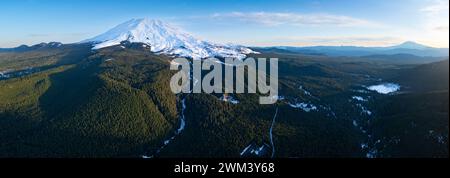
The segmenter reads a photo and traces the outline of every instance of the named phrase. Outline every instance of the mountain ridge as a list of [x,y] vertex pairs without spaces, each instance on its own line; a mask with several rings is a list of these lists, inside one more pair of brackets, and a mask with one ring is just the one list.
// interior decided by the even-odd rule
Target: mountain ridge
[[423,57],[444,57],[449,55],[449,48],[437,48],[431,47],[414,42],[410,41],[407,41],[400,44],[391,46],[383,47],[374,47],[352,46],[312,46],[298,47],[286,46],[264,47],[255,47],[252,49],[258,50],[262,50],[272,48],[287,50],[292,52],[303,53],[311,53],[322,54],[330,56],[359,56],[382,55],[408,54]]

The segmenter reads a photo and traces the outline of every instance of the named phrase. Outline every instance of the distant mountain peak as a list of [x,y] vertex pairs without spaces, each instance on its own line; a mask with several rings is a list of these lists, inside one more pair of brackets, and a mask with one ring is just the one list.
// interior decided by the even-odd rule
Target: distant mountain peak
[[419,49],[419,50],[423,49],[430,48],[430,47],[417,43],[413,41],[408,41],[404,42],[398,45],[393,46],[390,48],[395,48],[412,49]]
[[94,43],[93,49],[98,49],[107,47],[117,45],[124,41],[135,43],[143,43],[149,45],[152,52],[160,53],[185,57],[190,57],[195,59],[199,59],[211,57],[222,57],[245,58],[246,54],[253,53],[251,49],[235,45],[227,45],[212,43],[198,39],[186,32],[185,32],[178,28],[160,20],[146,18],[132,19],[121,24],[102,34],[90,39],[81,42],[89,42]]

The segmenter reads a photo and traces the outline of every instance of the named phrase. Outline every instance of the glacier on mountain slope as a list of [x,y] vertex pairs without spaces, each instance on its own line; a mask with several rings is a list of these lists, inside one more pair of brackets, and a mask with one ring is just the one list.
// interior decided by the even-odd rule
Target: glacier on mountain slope
[[239,45],[226,45],[209,42],[198,39],[191,35],[171,25],[159,20],[153,20],[145,18],[143,19],[133,19],[121,24],[106,32],[93,38],[82,41],[82,43],[93,43],[94,45],[93,49],[99,49],[120,44],[124,41],[148,44],[152,52],[183,57],[190,57],[194,59],[202,59],[211,57],[234,58],[242,59],[246,57],[247,54],[256,53],[250,49]]

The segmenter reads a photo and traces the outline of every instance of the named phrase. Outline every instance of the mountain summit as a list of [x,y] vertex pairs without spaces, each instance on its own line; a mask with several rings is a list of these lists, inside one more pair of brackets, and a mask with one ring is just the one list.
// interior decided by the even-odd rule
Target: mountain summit
[[429,47],[412,41],[407,41],[398,45],[392,46],[389,48],[395,49],[395,48],[412,49],[422,50],[424,49],[431,48]]
[[154,20],[146,18],[141,19],[133,19],[123,23],[102,34],[90,39],[81,42],[89,42],[94,44],[93,49],[98,49],[110,46],[118,45],[122,42],[125,41],[137,43],[143,43],[149,45],[152,52],[165,54],[184,57],[190,57],[194,59],[199,59],[211,57],[230,57],[242,59],[246,57],[246,54],[255,53],[250,49],[242,46],[232,45],[226,45],[208,42],[196,38],[188,33],[160,20]]

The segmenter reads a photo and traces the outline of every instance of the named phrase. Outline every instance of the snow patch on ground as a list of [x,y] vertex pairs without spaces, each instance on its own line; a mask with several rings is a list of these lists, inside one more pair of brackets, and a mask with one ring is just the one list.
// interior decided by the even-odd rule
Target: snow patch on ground
[[361,149],[367,149],[368,147],[368,145],[366,143],[362,143],[361,145]]
[[302,103],[297,103],[291,104],[293,103],[288,103],[290,107],[291,106],[293,108],[299,108],[305,111],[305,112],[316,111],[317,109],[317,107],[315,105],[301,102]]
[[4,70],[6,71],[0,71],[0,79],[3,78],[8,78],[11,76],[7,74],[12,71],[8,70]]
[[360,96],[352,96],[352,99],[359,101],[367,101],[367,100]]
[[299,87],[299,89],[303,91],[305,95],[312,96],[310,92],[305,89],[304,88],[301,84]]
[[438,133],[433,130],[429,130],[429,137],[431,137],[431,138],[436,140],[436,142],[441,144],[445,144],[445,143],[448,139],[446,138],[442,135]]
[[271,97],[273,98],[271,99],[276,100],[280,100],[281,101],[285,99],[285,97],[283,96],[275,95]]
[[374,85],[367,87],[368,90],[375,91],[381,94],[388,94],[400,90],[400,85],[393,83],[382,83],[384,84]]
[[370,93],[368,91],[363,89],[358,89],[360,90],[353,90],[354,92],[361,93]]
[[264,148],[264,145],[262,146],[257,149],[252,150],[251,153],[254,153],[255,155],[259,155]]
[[241,150],[240,156],[255,156],[259,157],[266,156],[270,153],[269,148],[270,150],[270,146],[265,143],[260,146],[259,146],[254,143],[253,143],[249,145],[242,151]]
[[249,145],[245,148],[244,149],[240,154],[241,157],[246,151],[247,153],[247,150],[253,145]]
[[231,96],[227,95],[228,96],[222,95],[224,96],[220,97],[220,100],[226,102],[228,102],[234,104],[238,104],[239,102],[239,101],[235,99]]
[[360,104],[357,104],[355,105],[361,109],[361,113],[363,114],[370,115],[368,116],[372,115],[372,112],[370,111],[366,108]]
[[6,79],[19,77],[35,73],[40,71],[41,70],[40,68],[26,67],[24,69],[18,70],[13,70],[7,69],[9,70],[0,71],[0,79]]

